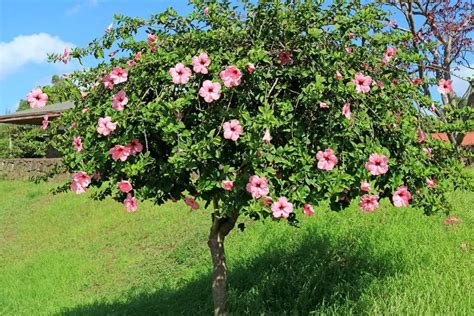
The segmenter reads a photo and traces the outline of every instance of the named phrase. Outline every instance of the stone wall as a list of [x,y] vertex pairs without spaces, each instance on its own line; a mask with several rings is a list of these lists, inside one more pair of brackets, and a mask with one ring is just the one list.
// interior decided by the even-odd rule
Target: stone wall
[[15,158],[13,159],[0,159],[0,179],[27,179],[32,176],[36,176],[45,174],[46,172],[51,171],[54,166],[61,163],[61,158]]

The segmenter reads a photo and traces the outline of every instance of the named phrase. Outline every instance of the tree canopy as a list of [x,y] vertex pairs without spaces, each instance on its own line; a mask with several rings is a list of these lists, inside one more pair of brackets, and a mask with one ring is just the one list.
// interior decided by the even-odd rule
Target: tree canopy
[[[414,47],[406,44],[411,35],[391,27],[387,14],[374,4],[338,0],[324,5],[322,1],[242,1],[235,7],[228,1],[193,0],[195,10],[187,16],[180,16],[171,8],[146,20],[116,15],[114,23],[101,38],[92,41],[87,47],[74,49],[69,55],[80,60],[92,54],[100,61],[97,67],[75,72],[71,77],[83,91],[82,98],[77,98],[75,109],[65,114],[59,124],[66,127],[65,132],[56,136],[56,145],[64,154],[64,161],[74,175],[69,187],[77,193],[83,193],[91,186],[97,187],[96,198],[110,196],[123,203],[129,212],[137,211],[139,200],[150,199],[158,204],[182,199],[194,210],[213,204],[212,223],[209,240],[214,266],[214,295],[217,313],[222,312],[225,292],[225,268],[223,241],[241,215],[256,219],[271,218],[297,224],[298,216],[314,214],[322,202],[329,200],[332,209],[341,210],[355,199],[363,212],[373,212],[379,207],[379,199],[388,198],[397,208],[412,205],[422,208],[426,214],[451,210],[443,195],[455,176],[457,185],[463,185],[457,174],[462,166],[452,155],[453,147],[430,138],[425,132],[420,108],[430,108],[432,103],[408,71],[410,65],[416,64],[423,58]],[[111,58],[104,57],[107,50],[120,51]],[[50,59],[59,60],[60,55],[52,55]],[[142,38],[142,30],[146,31],[148,38]]]

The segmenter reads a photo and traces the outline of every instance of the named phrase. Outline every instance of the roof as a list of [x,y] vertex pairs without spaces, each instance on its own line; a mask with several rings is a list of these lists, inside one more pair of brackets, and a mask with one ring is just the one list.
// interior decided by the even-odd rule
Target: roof
[[44,116],[47,115],[50,119],[55,118],[60,116],[60,113],[68,110],[74,107],[74,103],[70,101],[60,103],[52,104],[39,109],[30,109],[9,114],[0,116],[0,123],[20,124],[41,125]]
[[[465,146],[474,145],[474,132],[472,131],[466,133],[462,142],[461,145]],[[434,139],[446,141],[448,142],[449,140],[448,135],[445,133],[434,133],[430,136]]]

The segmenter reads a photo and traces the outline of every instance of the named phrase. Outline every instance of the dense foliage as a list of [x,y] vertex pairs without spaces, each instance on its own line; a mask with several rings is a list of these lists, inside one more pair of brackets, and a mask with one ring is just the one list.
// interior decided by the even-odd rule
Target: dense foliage
[[[288,212],[275,217],[288,217],[291,222],[306,203],[307,214],[323,200],[330,199],[335,210],[364,195],[374,210],[379,196],[391,198],[401,188],[409,192],[404,201],[422,207],[428,213],[438,210],[447,210],[442,194],[448,185],[448,179],[460,165],[450,157],[450,146],[425,137],[419,108],[431,106],[431,101],[423,96],[418,85],[411,80],[405,69],[422,58],[412,47],[405,45],[408,35],[387,26],[387,17],[376,5],[337,1],[327,7],[313,1],[287,5],[279,1],[260,1],[256,6],[244,1],[241,7],[231,7],[227,1],[193,1],[197,10],[184,18],[171,9],[146,20],[117,16],[115,25],[86,48],[72,50],[71,56],[78,58],[91,54],[102,60],[105,48],[120,51],[115,57],[101,61],[97,67],[74,73],[71,77],[89,93],[62,119],[67,131],[56,139],[72,172],[85,171],[85,182],[74,181],[84,191],[90,181],[86,178],[96,173],[92,184],[100,187],[100,196],[111,195],[122,201],[128,196],[128,209],[134,211],[137,199],[153,199],[156,203],[184,198],[194,208],[199,207],[194,198],[207,202],[220,201],[220,213],[238,210],[254,218],[270,216],[272,203],[283,197],[277,207]],[[388,158],[386,170],[372,171],[368,165],[384,163]],[[129,181],[133,190],[121,190],[115,183]],[[143,29],[147,32],[148,40],[141,40]],[[251,190],[262,186],[260,193]]]

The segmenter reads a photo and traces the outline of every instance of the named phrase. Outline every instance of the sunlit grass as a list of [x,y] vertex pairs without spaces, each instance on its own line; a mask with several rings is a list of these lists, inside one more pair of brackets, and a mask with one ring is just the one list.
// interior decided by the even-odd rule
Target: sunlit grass
[[[206,242],[210,221],[209,212],[204,210],[192,212],[181,203],[171,203],[158,207],[145,202],[134,215],[126,213],[122,205],[110,200],[99,202],[69,193],[54,196],[49,193],[52,184],[0,181],[0,233],[0,315],[20,315],[83,314],[92,315],[209,314],[211,309],[210,276],[210,260]],[[473,217],[474,194],[470,192],[453,192],[450,197],[456,208],[454,214],[464,221],[454,228],[442,225],[445,215],[425,217],[421,211],[412,208],[396,209],[384,201],[380,210],[372,214],[361,213],[355,205],[338,214],[321,207],[312,218],[302,217],[300,228],[269,220],[257,223],[244,219],[247,225],[245,232],[234,230],[226,241],[229,271],[229,303],[232,313],[267,314],[323,314],[474,314],[473,291]]]

